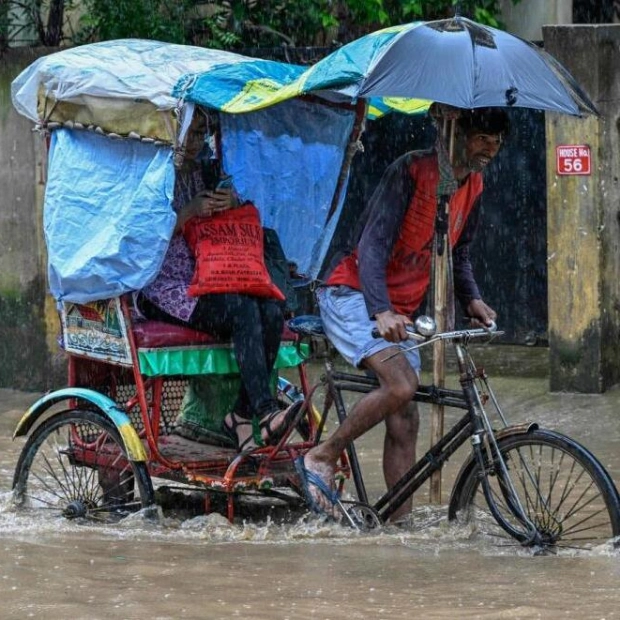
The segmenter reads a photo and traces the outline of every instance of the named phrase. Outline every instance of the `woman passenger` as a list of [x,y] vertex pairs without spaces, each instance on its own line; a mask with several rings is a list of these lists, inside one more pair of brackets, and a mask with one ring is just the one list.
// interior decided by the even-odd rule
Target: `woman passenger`
[[212,142],[206,150],[211,155],[201,163],[197,157],[204,154],[206,134],[212,141],[215,135],[213,119],[197,109],[190,127],[186,141],[184,162],[176,177],[173,206],[177,214],[176,226],[159,274],[153,282],[143,289],[138,297],[138,307],[147,318],[176,323],[206,332],[219,338],[232,340],[241,378],[241,390],[234,410],[227,415],[223,422],[224,430],[237,444],[239,451],[247,451],[262,445],[272,445],[278,442],[287,428],[293,409],[281,410],[270,389],[270,379],[279,348],[284,319],[283,314],[284,301],[236,293],[212,293],[195,297],[188,295],[188,289],[194,273],[195,259],[182,234],[185,223],[194,216],[209,217],[220,211],[238,206],[238,200],[233,188],[209,190],[208,186],[215,187],[219,174],[219,165],[214,156],[216,149]]

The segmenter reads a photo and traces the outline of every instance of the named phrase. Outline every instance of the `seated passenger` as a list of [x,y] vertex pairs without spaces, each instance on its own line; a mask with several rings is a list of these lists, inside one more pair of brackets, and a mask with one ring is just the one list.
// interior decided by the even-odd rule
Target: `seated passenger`
[[[138,298],[138,308],[148,319],[168,321],[203,331],[220,338],[232,340],[241,378],[241,390],[234,408],[223,421],[224,430],[237,444],[239,451],[246,451],[262,445],[272,445],[278,442],[287,428],[293,409],[281,410],[270,389],[270,380],[279,348],[283,326],[283,296],[275,285],[269,295],[243,294],[243,287],[225,292],[202,294],[196,281],[189,291],[194,276],[196,261],[182,233],[184,229],[189,238],[196,240],[194,223],[217,217],[218,213],[240,206],[232,187],[209,190],[208,186],[214,187],[219,177],[219,166],[215,157],[209,157],[206,166],[197,161],[205,146],[205,134],[214,135],[213,120],[198,109],[187,134],[184,165],[177,172],[173,205],[177,215],[177,223],[160,272],[154,281],[142,290]],[[229,279],[228,284],[235,284],[234,279]],[[185,226],[193,217],[194,222]]]

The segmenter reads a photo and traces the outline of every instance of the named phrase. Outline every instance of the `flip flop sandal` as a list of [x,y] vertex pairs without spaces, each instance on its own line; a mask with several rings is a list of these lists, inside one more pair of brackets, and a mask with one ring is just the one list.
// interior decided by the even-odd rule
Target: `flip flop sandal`
[[333,516],[326,512],[316,501],[310,491],[310,485],[314,486],[325,496],[332,506],[340,507],[340,495],[335,489],[331,489],[325,482],[325,481],[316,474],[305,467],[303,456],[299,456],[294,461],[294,465],[300,480],[301,489],[303,492],[304,498],[308,506],[314,513],[334,518]]

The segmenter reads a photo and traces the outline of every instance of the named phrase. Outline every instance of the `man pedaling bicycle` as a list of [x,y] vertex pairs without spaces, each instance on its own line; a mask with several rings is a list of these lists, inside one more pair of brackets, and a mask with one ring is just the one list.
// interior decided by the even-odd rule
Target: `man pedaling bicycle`
[[[357,402],[344,422],[324,441],[295,462],[308,505],[313,511],[335,516],[336,497],[334,475],[338,458],[348,445],[380,422],[386,421],[382,470],[389,490],[414,463],[419,422],[417,407],[411,400],[417,389],[421,358],[417,350],[390,355],[407,347],[406,326],[412,324],[411,317],[423,301],[430,278],[438,183],[446,177],[454,190],[449,203],[449,238],[453,256],[454,293],[466,314],[479,324],[491,325],[497,314],[482,299],[473,275],[469,250],[479,219],[479,205],[483,187],[482,172],[497,154],[510,127],[508,116],[500,107],[462,110],[434,104],[430,112],[438,118],[456,119],[454,159],[451,164],[440,137],[433,149],[406,153],[389,166],[372,196],[366,211],[367,219],[357,248],[337,264],[316,294],[325,331],[331,342],[349,363],[372,372],[377,376],[380,387],[364,396]],[[404,518],[411,511],[412,501],[410,497],[392,516],[392,522]],[[378,330],[381,338],[372,338],[373,328]]]

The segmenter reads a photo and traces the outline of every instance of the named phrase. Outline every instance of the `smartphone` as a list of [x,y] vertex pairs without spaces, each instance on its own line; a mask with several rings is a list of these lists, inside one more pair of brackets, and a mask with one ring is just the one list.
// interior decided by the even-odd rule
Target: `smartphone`
[[217,190],[222,189],[227,189],[232,187],[232,176],[228,175],[229,176],[222,177],[217,184],[215,189]]

